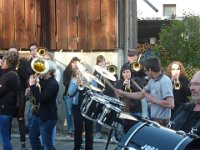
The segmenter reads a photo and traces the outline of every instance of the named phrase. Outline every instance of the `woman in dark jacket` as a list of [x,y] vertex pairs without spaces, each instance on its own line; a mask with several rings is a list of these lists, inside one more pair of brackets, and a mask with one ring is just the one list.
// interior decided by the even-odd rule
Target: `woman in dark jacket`
[[191,91],[189,87],[189,82],[190,84],[189,78],[188,80],[187,75],[184,67],[182,63],[178,61],[174,61],[168,65],[167,69],[167,73],[166,73],[171,79],[174,87],[173,92],[174,96],[174,100],[175,106],[173,110],[172,111],[172,115],[180,105],[184,103],[189,102],[188,96],[191,96]]
[[14,71],[17,65],[19,56],[18,55],[16,52],[5,52],[3,57],[2,62],[1,68],[2,70],[2,74],[0,78],[0,134],[2,138],[3,144],[3,149],[6,150],[12,150],[12,146],[10,142],[10,123],[12,119],[12,118],[15,114],[16,108],[17,107],[21,104],[19,104],[20,90],[20,81],[18,76],[16,72]]

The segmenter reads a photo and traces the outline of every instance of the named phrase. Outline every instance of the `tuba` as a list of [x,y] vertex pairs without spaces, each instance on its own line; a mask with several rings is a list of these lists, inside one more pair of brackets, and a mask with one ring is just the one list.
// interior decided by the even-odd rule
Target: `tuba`
[[131,65],[132,70],[137,72],[141,70],[142,66],[140,62],[139,62],[142,55],[141,53],[138,58],[137,62],[133,62]]

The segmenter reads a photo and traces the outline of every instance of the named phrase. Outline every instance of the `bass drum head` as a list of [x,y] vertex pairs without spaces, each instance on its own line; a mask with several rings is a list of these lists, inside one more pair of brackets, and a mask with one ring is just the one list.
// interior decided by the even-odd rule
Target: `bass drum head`
[[117,150],[167,150],[186,150],[184,149],[191,150],[195,150],[200,149],[200,146],[199,139],[195,139],[190,136],[177,134],[176,131],[160,126],[145,122],[138,122],[138,123],[134,125],[122,139],[120,143],[118,145]]

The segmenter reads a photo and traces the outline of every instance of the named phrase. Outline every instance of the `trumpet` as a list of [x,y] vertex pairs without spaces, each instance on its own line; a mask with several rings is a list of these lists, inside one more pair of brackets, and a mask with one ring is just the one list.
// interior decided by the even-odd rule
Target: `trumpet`
[[141,70],[142,66],[140,62],[139,64],[139,62],[141,58],[142,54],[140,54],[138,58],[137,62],[134,62],[130,65],[132,66],[132,70],[137,72]]
[[40,57],[40,58],[44,56],[46,52],[46,49],[44,48],[39,48],[37,51],[37,56]]
[[178,78],[177,76],[177,78],[173,80],[173,88],[176,90],[180,90],[182,86]]
[[132,92],[132,91],[130,87],[130,78],[128,81],[128,84],[125,85],[125,91],[128,92]]

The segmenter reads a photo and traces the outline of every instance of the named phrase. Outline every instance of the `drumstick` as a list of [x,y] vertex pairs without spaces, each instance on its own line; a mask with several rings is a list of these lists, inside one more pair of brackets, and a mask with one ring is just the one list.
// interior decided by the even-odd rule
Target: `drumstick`
[[115,89],[116,89],[113,85],[108,79],[104,78],[105,83],[107,83],[107,84],[111,89],[115,91]]
[[137,82],[132,79],[129,80],[142,92],[143,92],[143,90],[137,83]]

